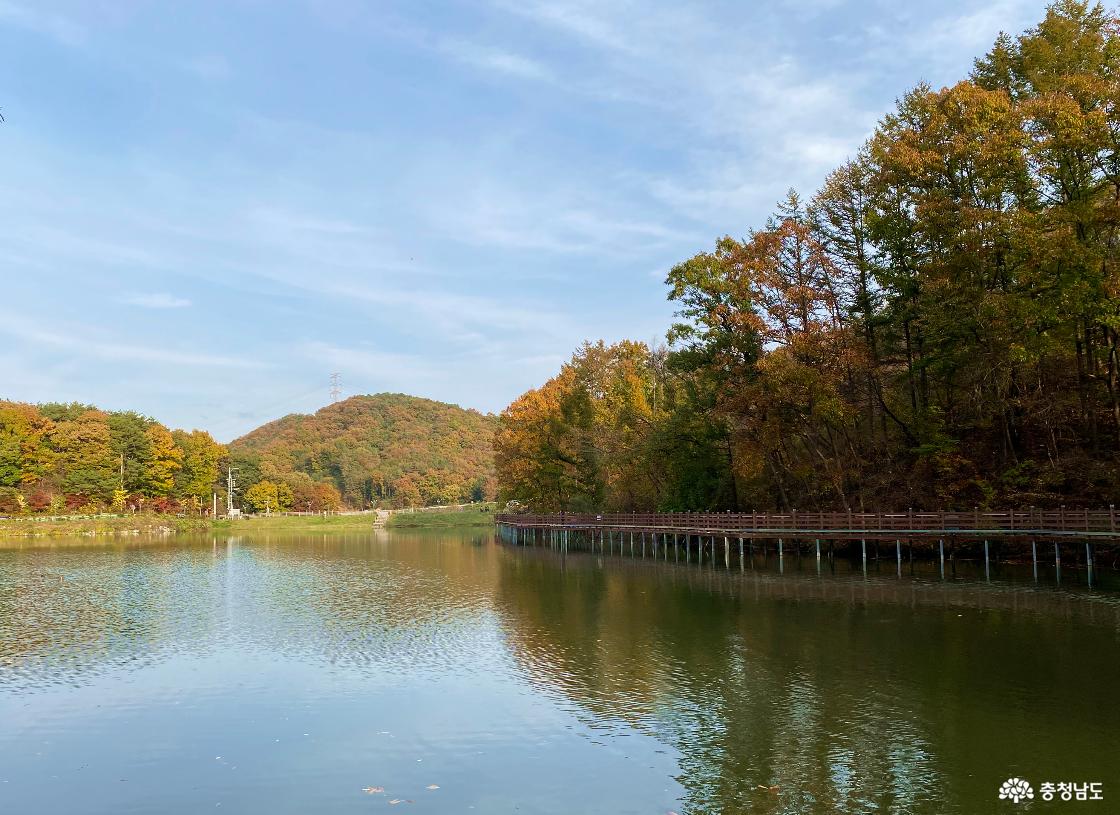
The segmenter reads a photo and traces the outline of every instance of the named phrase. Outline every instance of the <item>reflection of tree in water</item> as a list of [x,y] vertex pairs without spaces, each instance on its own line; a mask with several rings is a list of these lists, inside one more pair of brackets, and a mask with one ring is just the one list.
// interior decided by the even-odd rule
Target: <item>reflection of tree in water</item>
[[395,535],[391,557],[387,557],[385,538],[334,535],[324,536],[279,536],[243,542],[237,539],[157,546],[122,545],[0,552],[0,685],[23,689],[79,683],[111,669],[139,667],[175,656],[203,656],[233,646],[249,654],[318,659],[327,666],[384,672],[443,670],[455,662],[481,670],[484,657],[501,654],[500,643],[486,644],[496,636],[490,611],[491,552],[457,538],[441,541],[422,536]]
[[[547,552],[521,550],[503,560],[497,589],[511,650],[527,675],[545,692],[562,695],[594,723],[615,722],[652,734],[678,751],[687,812],[973,812],[1007,764],[1024,756],[1022,745],[1043,731],[1060,743],[1086,744],[1084,725],[1097,722],[1102,740],[1120,721],[1109,711],[1110,725],[1098,723],[1104,693],[1069,656],[1091,660],[1101,676],[1118,676],[1116,654],[1100,647],[1116,640],[1116,607],[1098,608],[1107,626],[1095,625],[1080,612],[1071,628],[1067,600],[1053,598],[1058,615],[1031,615],[967,608],[966,593],[955,589],[912,592],[896,584],[823,585],[796,578],[708,577],[698,569],[643,565],[578,556],[562,561]],[[1024,710],[1023,696],[1043,688],[1064,688],[1065,710]],[[1019,601],[989,593],[977,602],[1014,605]],[[757,789],[776,785],[779,793]]]
[[[150,663],[175,626],[176,609],[167,601],[176,595],[172,584],[181,577],[182,562],[177,569],[147,570],[134,558],[135,546],[113,546],[92,551],[80,549],[40,549],[0,552],[0,684],[21,687],[71,684],[110,665],[127,664],[137,667]],[[173,549],[157,546],[147,550],[149,558],[166,559]],[[183,644],[188,648],[194,645],[193,638]]]

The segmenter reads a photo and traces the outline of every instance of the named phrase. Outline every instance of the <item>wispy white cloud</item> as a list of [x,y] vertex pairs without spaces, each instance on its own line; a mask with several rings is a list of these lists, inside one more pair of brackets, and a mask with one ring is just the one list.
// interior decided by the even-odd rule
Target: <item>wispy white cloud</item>
[[40,5],[32,5],[12,2],[11,0],[0,0],[0,25],[8,25],[46,35],[65,45],[72,46],[82,44],[86,38],[86,30],[72,19],[59,13],[47,10]]
[[554,81],[555,77],[551,70],[544,64],[532,58],[500,48],[480,44],[464,40],[450,39],[442,41],[441,50],[460,61],[478,68],[523,79],[543,81]]
[[958,70],[968,70],[973,59],[980,56],[990,48],[996,35],[1001,31],[1015,33],[1038,20],[1039,3],[1034,0],[995,0],[977,6],[944,11],[930,15],[927,10],[911,9],[908,16],[918,15],[913,24],[904,40],[905,47],[940,64],[948,63]]
[[431,381],[447,373],[449,364],[440,365],[426,356],[359,347],[348,347],[322,341],[310,341],[298,345],[296,351],[307,359],[326,365],[332,370],[338,370],[355,375],[368,386],[372,385],[375,389],[406,389],[413,383],[428,385]]
[[136,293],[125,295],[120,299],[123,303],[149,309],[175,309],[188,307],[192,304],[190,300],[164,292],[156,292],[154,293]]
[[[540,24],[555,28],[568,34],[593,47],[603,48],[624,54],[633,54],[639,50],[637,38],[631,33],[642,27],[644,20],[648,19],[642,8],[628,2],[567,0],[522,0],[518,3],[507,0],[498,0],[497,5],[512,13],[529,18]],[[629,18],[630,24],[629,30],[618,25],[616,19],[624,15]]]
[[91,357],[113,362],[123,362],[128,361],[204,367],[239,369],[259,369],[267,366],[254,360],[225,355],[155,347],[146,341],[136,344],[100,339],[91,332],[75,333],[65,333],[60,330],[48,330],[33,322],[13,313],[0,312],[0,332],[12,338],[37,347],[47,346],[75,357]]
[[[584,68],[593,81],[568,78],[570,87],[648,109],[654,119],[672,122],[674,131],[685,138],[680,150],[686,167],[674,166],[669,173],[647,173],[646,193],[681,217],[716,225],[726,222],[728,213],[759,212],[760,198],[740,195],[746,189],[776,200],[789,186],[806,187],[818,183],[825,172],[857,149],[880,112],[859,98],[868,76],[856,70],[822,72],[797,51],[791,29],[768,27],[764,14],[736,15],[707,14],[703,8],[656,0],[638,5],[628,0],[543,0],[521,3],[494,0],[499,9],[570,38],[599,57]],[[825,2],[811,9],[812,16],[829,10]]]
[[446,215],[446,225],[470,243],[506,249],[543,251],[562,254],[591,254],[615,257],[633,255],[637,246],[646,251],[653,247],[685,243],[700,236],[677,228],[658,220],[642,220],[586,202],[571,200],[553,205],[525,194],[510,190],[491,190],[477,196],[475,205]]

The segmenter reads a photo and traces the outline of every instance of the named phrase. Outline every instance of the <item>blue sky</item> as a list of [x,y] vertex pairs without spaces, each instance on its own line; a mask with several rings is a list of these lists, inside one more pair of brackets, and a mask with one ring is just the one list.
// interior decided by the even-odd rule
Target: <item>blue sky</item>
[[673,264],[762,222],[790,185],[807,194],[863,141],[896,98],[921,79],[939,87],[961,79],[1001,29],[1017,33],[1042,18],[1042,2],[843,3],[820,0],[763,3],[595,0],[479,0],[473,3],[236,0],[180,2],[0,0],[0,251],[0,399],[86,402],[147,413],[172,426],[202,427],[224,441],[285,413],[313,411],[328,401],[329,373],[340,371],[345,395],[398,390],[493,412],[551,375],[583,339],[658,339],[672,318],[662,279]]

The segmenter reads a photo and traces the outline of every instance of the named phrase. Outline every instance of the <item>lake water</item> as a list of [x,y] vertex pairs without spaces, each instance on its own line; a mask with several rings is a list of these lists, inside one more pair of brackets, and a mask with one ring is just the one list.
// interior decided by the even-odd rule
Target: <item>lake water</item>
[[[817,575],[814,561],[787,559],[779,575],[772,561],[741,572],[499,545],[487,529],[473,532],[296,535],[0,549],[0,812],[7,813],[468,813],[849,813],[1120,812],[1120,594],[1066,577],[1061,587],[1010,571],[942,582],[929,567],[898,578],[890,562],[868,575],[846,568]],[[1044,803],[1036,791],[1045,782],[1102,783],[1103,802]],[[998,786],[1011,775],[1031,780],[1037,797],[1028,805],[997,801]]]

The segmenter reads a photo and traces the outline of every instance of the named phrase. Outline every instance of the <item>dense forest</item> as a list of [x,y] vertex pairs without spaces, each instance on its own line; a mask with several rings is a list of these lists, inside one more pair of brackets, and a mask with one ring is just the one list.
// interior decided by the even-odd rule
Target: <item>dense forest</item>
[[319,511],[377,506],[397,507],[453,503],[492,498],[496,489],[492,453],[494,417],[442,403],[395,394],[354,397],[324,408],[312,416],[292,415],[266,425],[224,447],[203,431],[171,430],[154,420],[134,412],[107,412],[82,404],[30,404],[0,401],[0,514],[79,514],[146,511],[202,514],[210,512],[214,493],[218,493],[220,513],[225,510],[227,468],[233,467],[236,507],[250,512]]
[[806,200],[792,190],[766,223],[673,267],[666,280],[678,317],[660,348],[633,342],[585,344],[548,383],[519,397],[501,416],[495,443],[500,495],[539,509],[919,508],[1110,503],[1120,488],[1120,278],[1117,265],[1120,218],[1120,22],[1100,6],[1066,0],[1050,6],[1042,23],[1017,38],[1001,35],[964,82],[938,90],[921,84],[901,98],[861,149]]
[[247,485],[263,481],[281,490],[273,500],[303,508],[303,499],[282,500],[285,486],[299,494],[319,484],[338,491],[342,501],[352,507],[448,504],[493,498],[496,487],[493,462],[492,438],[496,423],[495,417],[449,404],[398,394],[353,397],[325,407],[312,415],[291,415],[261,427],[230,444],[230,459],[239,470],[238,480]]
[[218,480],[219,463],[225,455],[225,448],[204,431],[171,430],[150,418],[131,412],[105,412],[84,404],[30,404],[0,401],[0,513],[88,513],[104,511],[200,511],[211,506],[212,487]]

